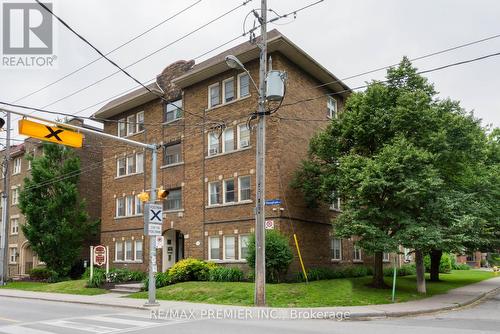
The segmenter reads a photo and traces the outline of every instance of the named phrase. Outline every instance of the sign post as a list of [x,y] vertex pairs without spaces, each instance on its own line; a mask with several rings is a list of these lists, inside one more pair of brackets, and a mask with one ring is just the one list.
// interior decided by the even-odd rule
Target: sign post
[[90,246],[90,280],[94,279],[93,278],[93,271],[94,255],[93,246]]

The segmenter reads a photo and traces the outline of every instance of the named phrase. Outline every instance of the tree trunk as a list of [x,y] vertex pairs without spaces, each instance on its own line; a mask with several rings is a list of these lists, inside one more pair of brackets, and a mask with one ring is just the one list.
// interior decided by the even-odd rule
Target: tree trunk
[[439,276],[440,262],[442,255],[442,250],[432,250],[430,254],[431,265],[430,270],[430,281],[435,282],[440,281]]
[[372,286],[376,288],[385,288],[386,286],[384,281],[383,268],[383,253],[381,252],[375,252],[374,257],[373,278],[372,282]]
[[426,294],[425,274],[424,257],[422,251],[418,250],[415,250],[416,275],[417,281],[417,289],[418,293]]

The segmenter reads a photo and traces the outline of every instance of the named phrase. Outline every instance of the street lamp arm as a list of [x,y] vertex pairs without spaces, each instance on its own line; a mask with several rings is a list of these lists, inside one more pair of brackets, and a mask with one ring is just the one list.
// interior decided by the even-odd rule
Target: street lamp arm
[[260,96],[260,90],[253,78],[249,72],[245,67],[244,70],[248,75],[254,87]]

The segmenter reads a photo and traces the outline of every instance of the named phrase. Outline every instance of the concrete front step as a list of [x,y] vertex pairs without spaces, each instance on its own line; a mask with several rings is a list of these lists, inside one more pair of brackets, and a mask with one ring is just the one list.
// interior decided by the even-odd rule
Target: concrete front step
[[118,293],[124,293],[128,294],[138,292],[142,290],[143,284],[141,283],[131,283],[129,284],[118,284],[112,289],[110,291]]

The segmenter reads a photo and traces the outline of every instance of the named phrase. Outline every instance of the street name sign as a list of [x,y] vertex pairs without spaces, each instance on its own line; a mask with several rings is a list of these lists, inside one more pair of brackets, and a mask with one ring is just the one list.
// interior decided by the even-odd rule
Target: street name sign
[[279,199],[273,199],[271,200],[266,200],[265,203],[266,206],[279,205],[283,202]]
[[83,143],[83,135],[79,133],[59,127],[55,126],[51,126],[44,124],[31,121],[22,118],[19,122],[19,132],[20,134],[28,136],[42,140],[73,147],[82,147]]

